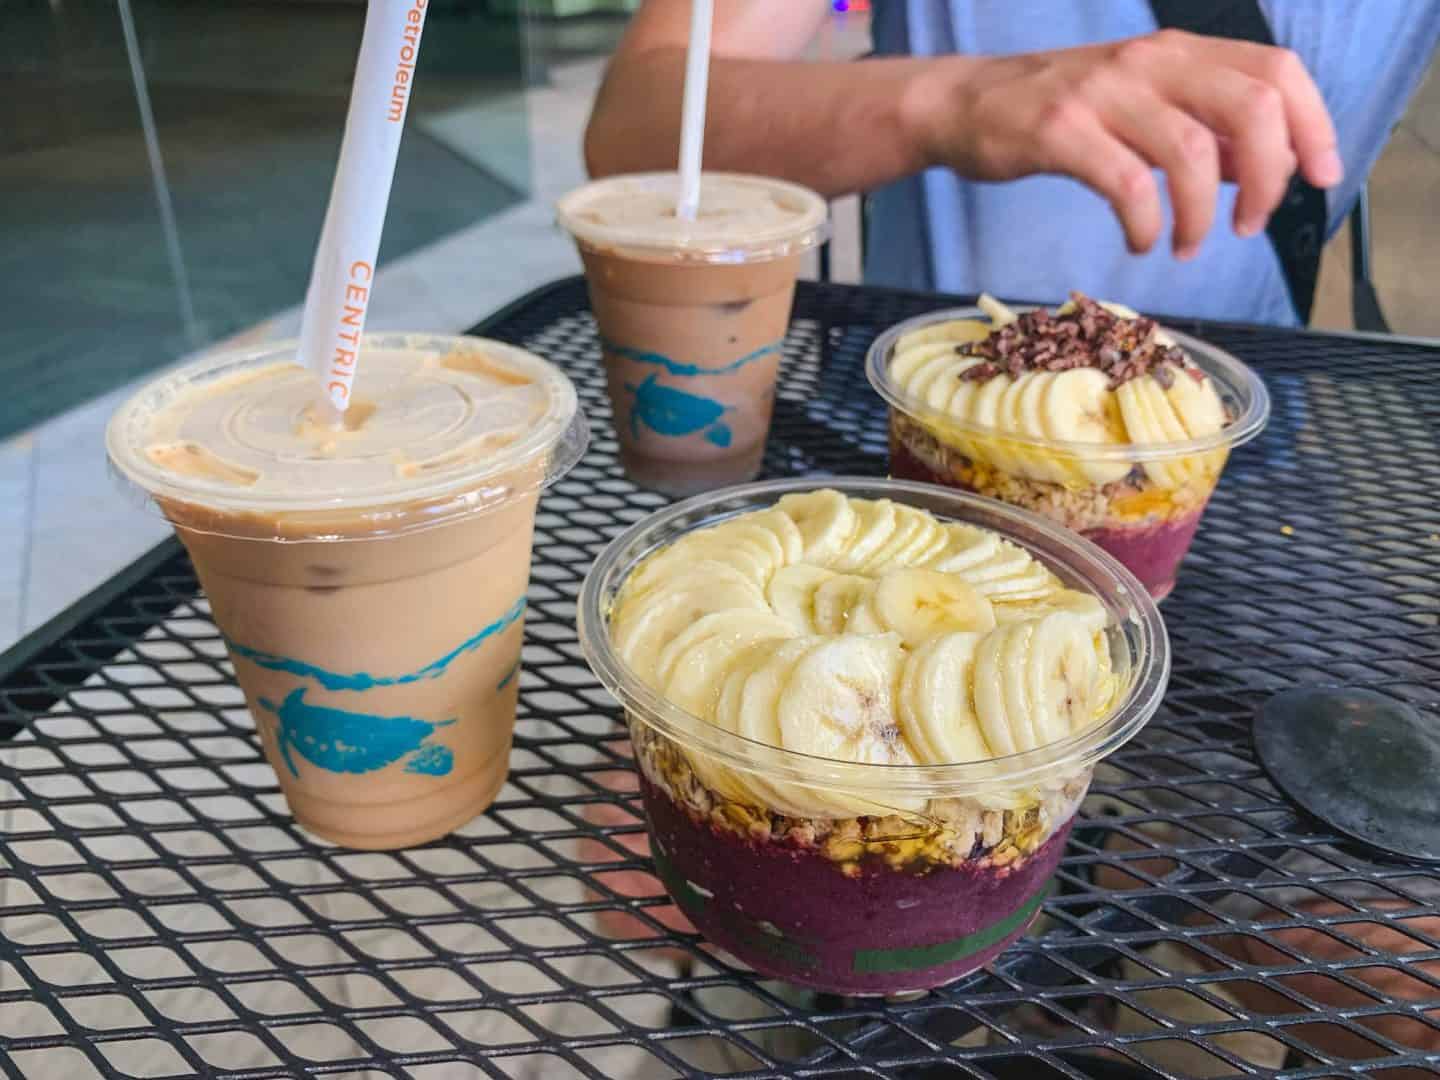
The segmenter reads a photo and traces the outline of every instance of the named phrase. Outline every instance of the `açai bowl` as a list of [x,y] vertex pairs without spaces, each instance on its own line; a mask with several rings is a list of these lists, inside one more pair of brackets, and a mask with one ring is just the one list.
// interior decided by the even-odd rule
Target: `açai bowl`
[[1026,511],[936,486],[879,479],[778,480],[732,488],[682,502],[633,526],[602,553],[585,581],[579,604],[580,641],[594,672],[626,710],[657,872],[675,902],[711,942],[763,974],[839,994],[890,994],[938,986],[983,966],[1023,932],[1042,904],[1095,763],[1133,736],[1158,707],[1169,673],[1169,645],[1155,603],[1133,575],[1095,546]]
[[867,357],[867,376],[890,408],[890,472],[897,478],[927,481],[972,491],[1035,511],[1093,540],[1131,570],[1158,601],[1169,594],[1232,448],[1258,436],[1269,416],[1269,394],[1256,374],[1236,358],[1197,339],[1163,328],[1127,308],[1075,295],[1061,308],[1015,311],[985,296],[980,307],[938,312],[899,324],[878,337]]

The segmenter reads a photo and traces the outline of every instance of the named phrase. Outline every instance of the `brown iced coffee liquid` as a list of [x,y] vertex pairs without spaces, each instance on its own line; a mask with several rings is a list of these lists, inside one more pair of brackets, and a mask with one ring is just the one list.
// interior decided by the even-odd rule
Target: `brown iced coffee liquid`
[[[235,671],[267,754],[297,822],[325,839],[353,848],[386,849],[410,846],[450,832],[488,807],[505,781],[511,744],[536,498],[533,493],[483,515],[394,537],[366,538],[370,525],[361,520],[251,517],[217,520],[213,512],[170,504],[165,508],[191,557],[218,626],[223,627]],[[389,725],[410,718],[386,745],[328,746],[318,731],[330,730],[337,741],[367,721]],[[316,532],[341,539],[302,540]]]
[[582,249],[590,298],[599,329],[622,460],[629,475],[639,483],[673,495],[686,495],[754,478],[760,467],[774,404],[774,390],[798,272],[799,255],[748,264],[658,263],[640,253]]

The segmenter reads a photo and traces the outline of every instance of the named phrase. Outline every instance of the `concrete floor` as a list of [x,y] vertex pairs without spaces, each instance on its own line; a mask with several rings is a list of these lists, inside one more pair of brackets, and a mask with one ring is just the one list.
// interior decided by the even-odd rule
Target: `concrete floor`
[[[434,137],[448,140],[454,154],[489,152],[492,172],[530,178],[530,197],[478,224],[458,229],[382,267],[370,316],[371,327],[461,330],[536,285],[580,269],[570,244],[552,225],[553,199],[583,178],[579,139],[603,62],[579,58],[613,40],[619,23],[585,27],[577,39],[550,28],[534,67],[545,73],[544,83],[514,93],[523,115],[503,96],[491,103],[453,102],[424,119]],[[101,446],[104,425],[124,389],[110,392],[0,444],[0,610],[0,649],[40,624],[166,535],[164,524],[114,487],[106,474]],[[1440,218],[1440,75],[1433,70],[1372,176],[1375,275],[1386,312],[1396,332],[1440,337],[1440,306],[1434,302],[1436,225]],[[1329,328],[1349,327],[1348,241],[1343,233],[1332,242],[1323,267],[1314,325]],[[858,272],[858,226],[853,199],[836,204],[835,267],[837,280],[855,280]],[[295,333],[299,309],[291,306],[231,337],[231,342],[271,340]],[[817,47],[829,55],[850,55],[867,47],[864,25],[853,20],[832,26]],[[519,123],[522,116],[529,143],[476,138],[477,124]],[[496,143],[511,147],[495,159]],[[300,285],[290,285],[289,294],[298,298]]]

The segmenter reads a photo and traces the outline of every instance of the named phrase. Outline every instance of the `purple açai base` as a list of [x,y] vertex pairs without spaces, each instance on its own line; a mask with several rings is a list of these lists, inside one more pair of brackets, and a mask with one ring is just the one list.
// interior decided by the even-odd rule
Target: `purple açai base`
[[1004,867],[944,867],[918,873],[890,869],[879,861],[866,862],[854,877],[819,851],[777,842],[747,840],[695,818],[642,776],[642,788],[657,869],[673,899],[704,936],[762,974],[833,993],[852,995],[888,994],[932,988],[960,978],[986,964],[1023,933],[1035,915],[1063,851],[1073,818],[1028,857]]
[[[1199,508],[1186,514],[1159,521],[1143,521],[1083,530],[1081,534],[1112,555],[1136,576],[1156,601],[1162,600],[1173,590],[1180,565],[1191,545],[1205,508],[1203,503]],[[889,470],[894,478],[921,481],[969,491],[976,490],[961,483],[952,476],[934,471],[903,447],[892,441]]]

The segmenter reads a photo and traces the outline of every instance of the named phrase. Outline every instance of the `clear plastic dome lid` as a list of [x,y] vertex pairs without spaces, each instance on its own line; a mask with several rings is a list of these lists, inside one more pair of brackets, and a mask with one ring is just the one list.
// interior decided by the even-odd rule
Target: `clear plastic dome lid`
[[364,336],[351,406],[336,424],[313,373],[295,363],[293,341],[205,358],[150,383],[119,408],[107,430],[107,449],[115,471],[168,514],[174,505],[202,508],[221,533],[227,515],[247,520],[242,533],[253,536],[256,519],[348,515],[367,520],[375,532],[396,532],[487,509],[553,481],[573,464],[585,446],[586,431],[571,383],[557,368],[531,353],[502,343],[475,338],[381,332]]

